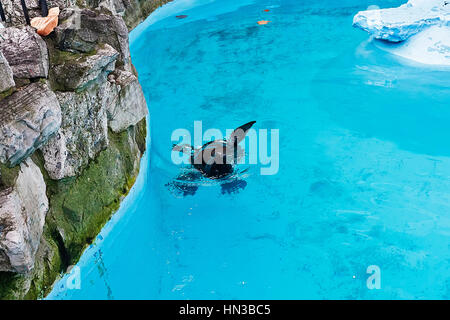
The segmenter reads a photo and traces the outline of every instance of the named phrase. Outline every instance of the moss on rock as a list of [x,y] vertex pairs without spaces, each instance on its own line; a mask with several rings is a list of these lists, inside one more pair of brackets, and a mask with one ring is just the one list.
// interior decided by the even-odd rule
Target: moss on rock
[[0,162],[0,190],[3,190],[10,187],[14,186],[17,178],[19,174],[20,166],[16,166],[12,168],[10,168],[4,164]]
[[16,90],[16,88],[11,88],[7,90],[0,93],[0,100],[1,100],[9,96],[15,92]]
[[142,155],[145,152],[146,148],[147,127],[147,124],[145,119],[141,121],[136,125],[135,130],[135,139],[138,147]]
[[132,0],[126,10],[123,18],[129,30],[134,29],[140,22],[144,20],[155,10],[159,7],[173,0]]
[[[47,194],[50,204],[43,235],[36,257],[35,267],[29,275],[17,275],[0,271],[0,299],[33,299],[45,297],[50,291],[54,282],[62,272],[66,271],[67,267],[77,262],[85,248],[91,244],[110,217],[119,208],[121,200],[129,191],[134,183],[138,173],[141,151],[145,144],[146,119],[120,133],[109,132],[109,147],[94,158],[78,177],[69,178],[57,181],[50,179],[44,168],[42,154],[38,151],[33,154],[32,159],[40,167],[47,185]],[[13,178],[14,174],[11,170],[9,174]]]

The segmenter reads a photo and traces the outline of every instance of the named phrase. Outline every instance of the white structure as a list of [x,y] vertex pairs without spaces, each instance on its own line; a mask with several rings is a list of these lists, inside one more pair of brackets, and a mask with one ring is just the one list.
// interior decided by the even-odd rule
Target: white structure
[[376,39],[385,40],[389,42],[398,43],[397,45],[388,45],[385,43],[379,43],[380,47],[395,54],[424,64],[443,65],[450,65],[450,0],[409,0],[409,2],[397,8],[372,10],[362,11],[356,14],[353,21],[353,25],[362,29],[370,33]]

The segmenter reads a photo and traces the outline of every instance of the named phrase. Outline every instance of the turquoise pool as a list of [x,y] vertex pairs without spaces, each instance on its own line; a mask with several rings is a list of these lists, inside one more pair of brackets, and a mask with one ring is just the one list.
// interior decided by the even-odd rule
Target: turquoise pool
[[[373,4],[383,7],[400,6],[401,0],[247,0],[187,1],[179,0],[158,10],[131,34],[132,57],[149,104],[151,137],[138,182],[117,213],[79,263],[81,280],[81,289],[68,289],[66,278],[57,284],[48,299],[399,299],[450,298],[450,70],[427,67],[396,58],[377,48],[365,32],[352,28],[353,15]],[[204,128],[231,129],[255,119],[255,129],[279,129],[279,171],[273,175],[260,175],[261,165],[250,165],[243,187],[225,194],[218,183],[201,184],[194,195],[181,196],[168,187],[181,170],[171,162],[172,132],[179,128],[193,129],[195,121],[202,121]],[[369,290],[367,267],[379,266],[381,288]],[[265,25],[257,25],[260,20],[271,21]]]

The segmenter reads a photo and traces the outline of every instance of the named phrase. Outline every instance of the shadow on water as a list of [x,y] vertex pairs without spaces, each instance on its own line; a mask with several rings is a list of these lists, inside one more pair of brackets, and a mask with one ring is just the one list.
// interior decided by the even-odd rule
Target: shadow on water
[[198,171],[191,167],[181,169],[182,172],[172,181],[165,185],[174,196],[178,198],[189,196],[194,196],[199,187],[207,187],[220,186],[221,190],[221,194],[236,194],[245,189],[247,183],[244,179],[248,178],[248,168],[235,167],[233,173],[229,176],[219,179],[214,179],[214,180],[206,178]]

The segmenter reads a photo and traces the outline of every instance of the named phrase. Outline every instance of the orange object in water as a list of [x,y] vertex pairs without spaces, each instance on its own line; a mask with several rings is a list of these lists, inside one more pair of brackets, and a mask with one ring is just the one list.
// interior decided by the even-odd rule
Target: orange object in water
[[47,17],[37,17],[32,19],[30,25],[36,29],[37,29],[37,33],[42,36],[46,36],[50,34],[56,27],[58,24],[58,18],[60,11],[59,7],[55,7],[50,9]]
[[270,10],[269,9],[265,9],[264,12],[269,12]]
[[265,25],[269,23],[270,22],[272,21],[262,20],[257,22],[259,26],[260,25]]

